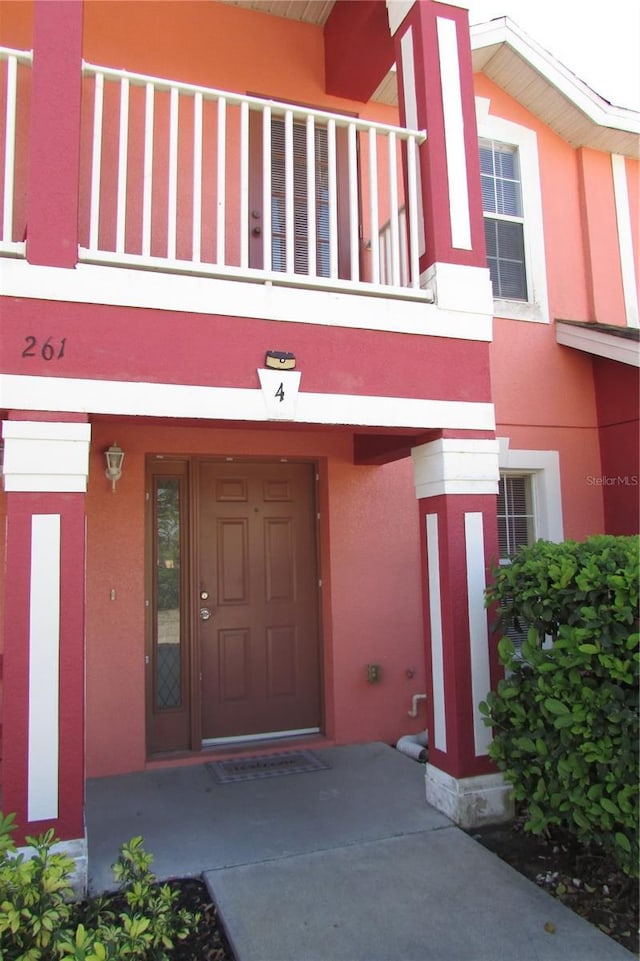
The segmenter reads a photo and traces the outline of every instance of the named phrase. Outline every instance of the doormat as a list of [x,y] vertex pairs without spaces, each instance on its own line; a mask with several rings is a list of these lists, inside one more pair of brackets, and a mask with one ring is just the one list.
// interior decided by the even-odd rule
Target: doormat
[[228,783],[305,773],[329,769],[330,765],[321,759],[314,753],[308,750],[301,750],[270,755],[252,756],[225,761],[211,762],[206,765],[218,783]]

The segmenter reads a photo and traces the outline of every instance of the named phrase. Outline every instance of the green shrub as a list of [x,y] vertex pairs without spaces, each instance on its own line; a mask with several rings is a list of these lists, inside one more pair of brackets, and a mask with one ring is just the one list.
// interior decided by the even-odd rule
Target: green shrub
[[32,858],[17,853],[11,838],[14,814],[4,818],[0,812],[0,958],[4,961],[114,961],[124,959],[135,961],[167,961],[177,940],[184,939],[200,918],[183,909],[177,911],[175,904],[180,894],[166,885],[158,885],[149,868],[153,857],[145,852],[138,836],[122,847],[113,871],[119,886],[119,893],[78,905],[71,903],[73,860],[50,849],[55,842],[52,829],[37,838],[27,838],[27,843],[35,850]]
[[0,957],[9,961],[32,961],[57,957],[55,950],[56,932],[65,929],[70,920],[72,910],[69,900],[73,893],[70,882],[74,863],[68,857],[51,851],[53,831],[49,831],[39,839],[27,838],[27,843],[33,845],[36,854],[29,859],[17,854],[11,838],[15,817],[12,813],[5,818],[0,813]]
[[497,648],[508,675],[479,707],[487,724],[495,729],[489,753],[513,787],[514,798],[525,803],[528,810],[527,829],[538,834],[557,824],[585,842],[594,843],[613,854],[626,874],[638,875],[638,685],[640,662],[638,624],[638,537],[617,537],[602,535],[580,542],[550,543],[541,541],[517,554],[511,565],[500,568],[487,592],[487,604],[497,604],[501,629],[529,629],[520,656],[516,656],[512,641],[503,635]]

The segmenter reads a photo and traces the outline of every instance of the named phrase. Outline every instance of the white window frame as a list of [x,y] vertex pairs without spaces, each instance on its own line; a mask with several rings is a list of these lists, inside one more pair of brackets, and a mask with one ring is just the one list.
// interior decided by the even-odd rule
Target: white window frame
[[[524,516],[531,517],[532,525],[532,544],[538,539],[537,527],[536,508],[533,489],[532,472],[528,471],[511,471],[499,470],[500,480],[512,478],[526,478],[529,482],[529,491],[531,507],[531,513],[526,515],[517,514],[508,510],[506,486],[505,489],[505,511],[504,515],[505,525],[508,530],[509,520],[514,518],[514,516],[522,517]],[[511,555],[498,557],[500,566],[509,564]],[[498,512],[498,523],[500,520],[501,513]],[[500,522],[498,526],[500,530]],[[507,540],[509,540],[508,533]]]
[[[509,438],[499,438],[499,474],[523,476],[530,476],[533,515],[534,541],[540,539],[558,543],[564,541],[560,471],[559,452],[554,450],[538,450],[510,449]],[[514,636],[510,634],[516,648],[516,658],[522,661],[521,642],[516,642]],[[509,565],[510,559],[499,559],[500,566]],[[543,647],[551,646],[551,639],[548,635]]]
[[559,454],[556,450],[529,450],[509,449],[509,438],[499,438],[499,473],[517,475],[529,475],[531,479],[531,490],[534,521],[534,538],[557,542],[564,540]]
[[517,147],[519,160],[524,228],[524,247],[528,297],[528,301],[494,298],[494,316],[540,323],[550,323],[548,300],[542,208],[542,199],[537,134],[532,129],[489,113],[490,101],[485,98],[476,98],[476,108],[479,139],[494,141]]

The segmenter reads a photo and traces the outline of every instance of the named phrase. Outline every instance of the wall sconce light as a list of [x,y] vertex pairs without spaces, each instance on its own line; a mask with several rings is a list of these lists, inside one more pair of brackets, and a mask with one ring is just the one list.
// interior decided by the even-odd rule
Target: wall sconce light
[[121,478],[122,472],[122,466],[125,454],[115,442],[105,452],[106,465],[105,475],[107,479],[111,481],[112,485],[112,492],[115,492],[115,486],[117,481]]

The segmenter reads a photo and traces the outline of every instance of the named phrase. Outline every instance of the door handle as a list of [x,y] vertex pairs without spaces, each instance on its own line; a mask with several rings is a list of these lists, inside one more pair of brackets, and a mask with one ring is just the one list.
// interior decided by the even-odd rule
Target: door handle
[[212,615],[212,611],[208,608],[202,607],[199,612],[200,619],[203,621],[206,621],[210,619]]

